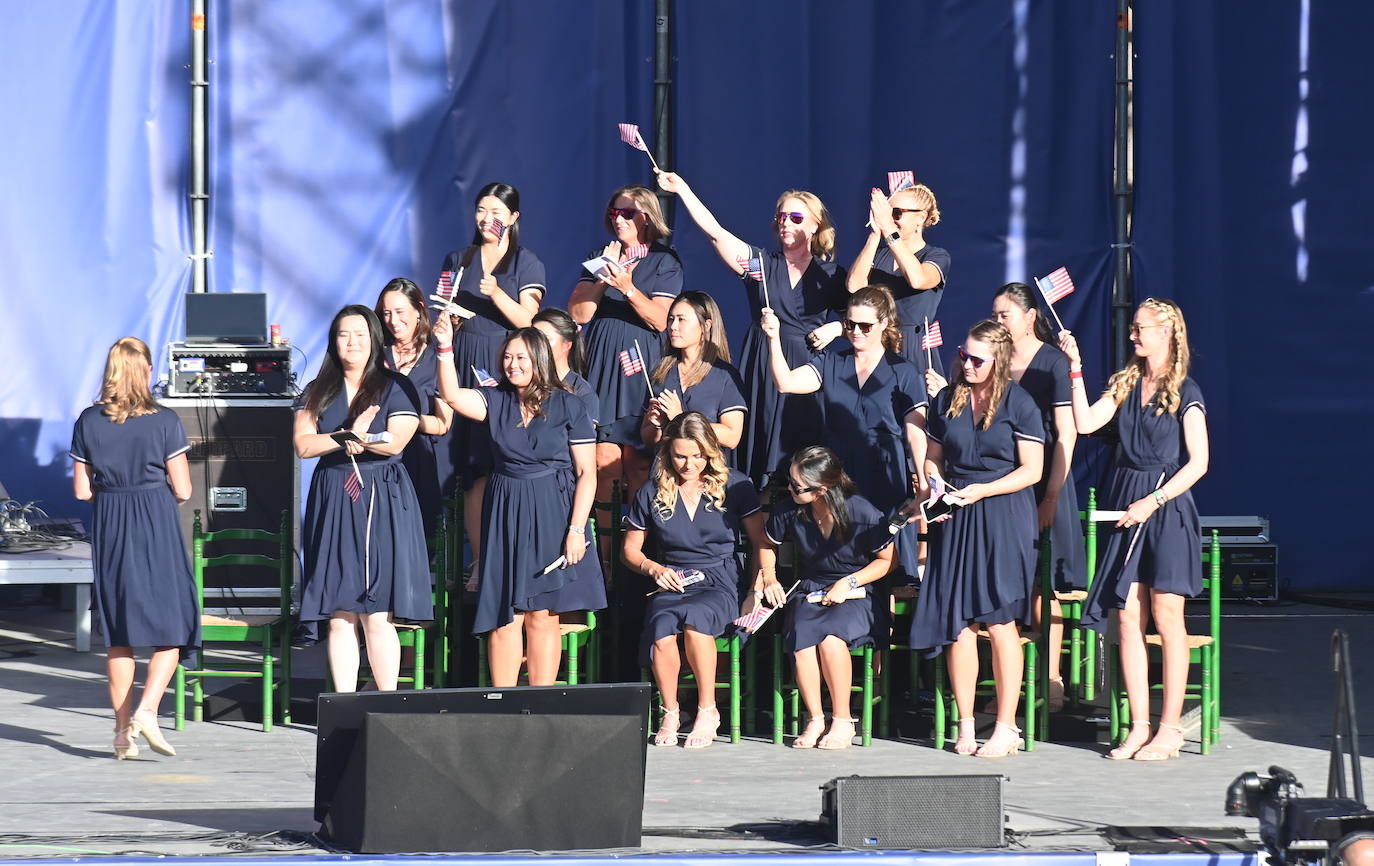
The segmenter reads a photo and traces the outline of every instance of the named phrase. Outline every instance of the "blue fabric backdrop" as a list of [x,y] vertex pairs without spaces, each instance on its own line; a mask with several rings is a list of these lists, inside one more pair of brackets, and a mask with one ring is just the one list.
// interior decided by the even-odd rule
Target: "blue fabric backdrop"
[[[313,0],[283,4],[211,0],[212,289],[268,291],[270,316],[303,351],[302,382],[314,375],[330,314],[345,302],[370,302],[389,277],[405,275],[432,286],[444,253],[470,237],[472,195],[488,180],[508,181],[522,190],[522,238],[548,265],[551,304],[564,304],[585,251],[604,242],[600,210],[616,185],[653,180],[644,157],[619,143],[613,124],[633,120],[652,136],[652,4],[637,2]],[[1305,587],[1370,586],[1371,545],[1330,543],[1358,526],[1370,477],[1358,437],[1370,410],[1370,341],[1331,326],[1368,311],[1373,290],[1365,251],[1371,178],[1361,40],[1374,10],[1269,2],[1266,13],[1235,18],[1205,4],[1150,4],[1137,22],[1137,294],[1173,296],[1185,305],[1213,430],[1213,471],[1198,490],[1202,512],[1272,515],[1286,579]],[[677,4],[677,165],[725,224],[743,237],[765,243],[775,196],[790,186],[817,191],[837,219],[840,263],[850,263],[863,239],[867,191],[893,169],[911,169],[938,194],[944,219],[928,236],[954,256],[941,318],[951,349],[999,284],[1069,266],[1079,290],[1059,310],[1087,347],[1089,379],[1105,378],[1109,340],[1113,14],[1108,3],[922,0],[861,3],[695,1]],[[0,113],[12,126],[0,147],[6,180],[0,211],[1,288],[12,314],[0,319],[0,340],[14,360],[0,383],[0,477],[16,496],[74,514],[64,452],[74,417],[95,394],[105,347],[121,334],[141,335],[156,349],[181,332],[180,294],[189,282],[186,208],[188,12],[182,2],[131,4],[71,0],[18,6],[0,35],[0,53],[15,71],[0,86]],[[675,235],[690,286],[714,292],[738,342],[746,317],[741,290],[679,208]],[[1102,456],[1089,447],[1078,471],[1085,484],[1100,472]],[[1319,507],[1292,492],[1301,485],[1321,491]],[[1309,57],[1305,96],[1298,71]]]

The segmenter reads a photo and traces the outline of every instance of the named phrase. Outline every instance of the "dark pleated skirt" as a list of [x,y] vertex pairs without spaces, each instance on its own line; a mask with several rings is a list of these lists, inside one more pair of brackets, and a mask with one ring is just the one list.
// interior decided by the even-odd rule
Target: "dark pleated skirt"
[[640,373],[625,377],[619,358],[619,352],[633,347],[636,340],[642,353],[646,371],[651,374],[661,358],[662,335],[615,317],[596,317],[584,329],[588,357],[586,379],[600,399],[600,415],[596,440],[635,447],[641,447],[639,431],[641,414],[648,392],[645,375]]
[[[580,563],[544,574],[544,570],[563,554],[571,508],[574,483],[572,470],[561,468],[520,477],[496,471],[489,476],[483,511],[479,593],[473,632],[480,635],[512,622],[516,611],[547,610],[560,613],[581,610],[601,610],[607,605],[599,557],[595,548],[590,546]],[[587,540],[592,539],[589,521]]]
[[[1080,514],[1076,491],[1070,477],[1063,487],[1057,502],[1054,522],[1050,529],[1051,575],[1052,585],[1056,591],[1082,590],[1087,587],[1085,544],[1082,518]],[[1037,504],[1043,489],[1043,484],[1036,487]],[[1041,541],[1037,537],[1036,546],[1038,552]]]
[[444,480],[441,476],[439,461],[441,449],[446,450],[448,446],[447,436],[437,437],[416,432],[403,454],[402,462],[410,478],[419,504],[424,532],[427,538],[433,537],[443,506],[443,492]]
[[98,490],[94,498],[91,535],[96,625],[110,647],[180,647],[183,660],[199,642],[199,618],[194,583],[179,520],[176,500],[167,484],[160,482],[145,487]]
[[[1083,612],[1082,624],[1101,632],[1106,630],[1111,610],[1123,608],[1130,585],[1139,580],[1154,590],[1194,597],[1202,591],[1199,515],[1190,492],[1170,501],[1139,527],[1117,528],[1110,524],[1098,524],[1100,554],[1095,577]],[[1166,480],[1177,471],[1178,466],[1142,468],[1114,467],[1099,503],[1100,510],[1123,510],[1131,503],[1159,488],[1161,473]]]
[[433,590],[421,510],[409,476],[399,462],[359,462],[365,486],[357,503],[349,497],[343,485],[353,466],[346,462],[318,466],[312,479],[303,529],[304,565],[300,620],[310,623],[328,619],[337,611],[365,614],[391,612],[396,619],[423,623],[433,618]]
[[[827,430],[826,443],[839,456],[846,471],[858,487],[861,494],[888,516],[912,497],[911,472],[905,439],[901,434],[888,431],[850,431],[849,435],[841,435],[833,430]],[[918,566],[919,526],[912,522],[897,534],[894,565],[890,578],[893,586],[915,583],[919,575]]]
[[[798,448],[823,442],[819,409],[814,395],[781,395],[772,380],[767,339],[756,324],[751,324],[743,343],[740,370],[749,407],[738,452],[738,464],[759,489],[763,489],[774,474],[786,475],[786,461]],[[782,343],[784,354],[792,369],[805,364],[812,356],[803,334],[784,333]]]
[[806,601],[806,595],[812,592],[829,590],[836,578],[804,578],[800,586],[793,591],[785,612],[784,643],[789,653],[816,646],[829,636],[839,637],[852,649],[884,641],[890,628],[890,616],[888,612],[887,594],[879,589],[880,583],[869,583],[865,588],[868,592],[866,599],[853,599],[831,606]]
[[[723,563],[685,565],[673,563],[664,563],[679,569],[692,568],[702,571],[707,579],[687,587],[684,593],[660,592],[648,600],[641,642],[640,662],[643,666],[651,662],[653,644],[664,637],[681,634],[688,626],[698,632],[715,637],[722,637],[740,612],[740,586],[744,574],[738,559],[732,558]],[[646,578],[642,583],[647,593],[654,585]]]
[[[928,565],[916,606],[910,633],[910,646],[934,656],[956,639],[962,630],[973,623],[993,624],[1028,621],[1035,570],[1036,515],[1032,490],[1025,489],[1012,494],[994,496],[956,510],[948,521],[930,524]],[[958,477],[951,479],[958,486],[975,481],[989,481],[995,478]]]
[[[458,484],[465,490],[475,481],[489,473],[493,464],[489,431],[485,422],[475,422],[455,414],[449,434],[450,463]],[[497,356],[505,334],[480,334],[470,331],[464,325],[455,336],[453,343],[455,370],[461,387],[475,387],[477,383],[473,368],[484,369],[497,381],[501,379]]]

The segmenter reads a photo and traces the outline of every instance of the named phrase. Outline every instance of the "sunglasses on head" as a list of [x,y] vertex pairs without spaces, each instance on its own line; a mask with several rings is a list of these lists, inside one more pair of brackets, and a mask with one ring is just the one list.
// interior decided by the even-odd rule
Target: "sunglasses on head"
[[643,211],[635,208],[623,208],[611,207],[607,209],[607,216],[608,220],[613,220],[618,217],[631,221]]
[[960,347],[958,351],[961,362],[972,362],[975,369],[980,369],[983,365],[991,360],[967,353],[963,347]]
[[898,222],[905,213],[924,213],[926,209],[913,209],[896,207],[894,206],[891,211],[893,220]]
[[857,322],[846,318],[842,323],[844,329],[848,332],[852,332],[857,331],[867,336],[878,323],[876,322]]
[[780,211],[775,214],[775,221],[779,223],[789,220],[794,224],[799,225],[804,221],[805,217],[803,213],[799,212],[784,212]]
[[812,486],[802,487],[791,481],[786,484],[793,494],[802,495],[815,492],[823,489],[819,486]]

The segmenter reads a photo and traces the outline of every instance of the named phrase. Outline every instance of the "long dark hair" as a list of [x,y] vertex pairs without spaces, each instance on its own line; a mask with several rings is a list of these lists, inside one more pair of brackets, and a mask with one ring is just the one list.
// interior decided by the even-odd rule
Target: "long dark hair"
[[338,311],[331,321],[327,341],[327,352],[316,378],[308,388],[304,408],[317,418],[323,409],[331,403],[343,388],[343,369],[339,357],[336,337],[342,319],[351,316],[361,316],[366,322],[371,344],[361,383],[350,404],[344,426],[348,426],[357,415],[375,403],[388,382],[388,373],[383,363],[383,336],[380,321],[372,310],[360,304],[350,304]]
[[532,319],[532,324],[545,323],[552,326],[562,339],[570,343],[569,368],[580,375],[585,375],[586,363],[586,348],[579,328],[568,312],[558,308],[547,307],[540,310]]
[[[707,292],[691,290],[680,293],[670,306],[669,315],[678,304],[686,304],[693,312],[703,330],[703,342],[700,363],[690,381],[681,381],[681,387],[685,389],[701,381],[718,360],[729,363],[731,358],[724,320],[717,303]],[[682,351],[673,347],[665,329],[661,361],[650,376],[655,383],[663,383],[673,366],[681,360]]]
[[[524,406],[533,416],[543,417],[543,404],[554,390],[567,390],[558,378],[551,348],[545,335],[536,328],[525,327],[510,331],[503,341],[497,354],[498,361],[502,361],[508,346],[517,339],[523,341],[533,364],[531,381],[522,399]],[[500,366],[500,387],[513,390],[514,386],[510,382],[505,372],[504,362]]]
[[[395,292],[402,294],[418,314],[418,319],[415,334],[413,338],[413,346],[417,353],[422,352],[430,342],[432,330],[428,310],[423,293],[416,284],[406,278],[394,278],[388,282],[379,294],[374,306],[374,312],[380,322],[384,315],[385,305],[385,298],[388,293]],[[392,345],[396,340],[389,329],[383,328],[383,338],[385,345]]]
[[[490,196],[496,198],[513,213],[520,212],[520,194],[516,188],[508,184],[497,182],[485,184],[474,198],[473,207],[478,206],[483,198]],[[517,254],[519,247],[519,232],[518,221],[514,221],[504,229],[508,242],[507,251],[491,273],[505,272]],[[475,254],[479,252],[484,242],[482,229],[475,227],[472,241],[462,260],[462,266],[467,268]]]
[[791,465],[797,472],[806,486],[824,486],[828,488],[821,498],[833,517],[836,537],[841,541],[847,541],[850,534],[850,522],[847,507],[848,499],[858,493],[858,488],[845,471],[841,460],[831,449],[821,446],[809,446],[798,450],[791,458]]
[[1038,340],[1053,345],[1057,343],[1045,317],[1038,304],[1038,299],[1036,293],[1024,283],[1012,282],[1002,286],[994,296],[994,302],[997,298],[1004,297],[1010,298],[1023,312],[1035,312],[1033,329],[1034,335]]

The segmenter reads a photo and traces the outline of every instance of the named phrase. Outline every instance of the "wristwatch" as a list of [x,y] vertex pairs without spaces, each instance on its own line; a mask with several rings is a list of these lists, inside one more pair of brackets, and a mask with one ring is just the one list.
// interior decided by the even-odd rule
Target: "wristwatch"
[[856,575],[851,575],[846,578],[848,589],[852,590],[859,588],[858,579]]
[[890,244],[900,241],[901,237],[900,232],[895,230],[886,236]]

